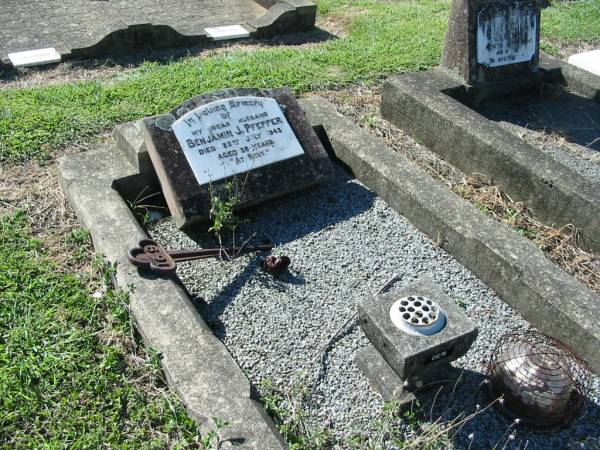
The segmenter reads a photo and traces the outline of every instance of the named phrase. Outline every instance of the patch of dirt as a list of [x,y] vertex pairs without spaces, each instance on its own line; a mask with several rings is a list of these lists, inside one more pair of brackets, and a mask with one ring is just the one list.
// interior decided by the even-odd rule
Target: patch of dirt
[[581,242],[577,231],[571,225],[560,228],[553,228],[546,225],[523,203],[514,201],[502,191],[479,174],[466,175],[443,160],[381,117],[379,110],[381,99],[381,85],[371,87],[361,86],[335,91],[324,91],[311,94],[325,97],[335,105],[339,112],[350,118],[362,128],[381,139],[386,144],[426,171],[446,187],[470,202],[481,211],[508,225],[540,247],[545,256],[593,290],[600,293],[600,256],[581,247]]
[[336,12],[328,14],[324,17],[318,15],[316,22],[317,27],[325,30],[339,38],[344,38],[350,35],[350,27],[356,17],[367,12],[362,9],[350,7],[342,12]]
[[[41,164],[32,161],[21,165],[15,165],[7,167],[0,167],[0,213],[13,213],[19,211],[25,211],[31,226],[33,236],[40,240],[52,259],[56,260],[65,271],[91,271],[90,263],[93,256],[93,248],[89,239],[79,242],[75,245],[70,239],[70,234],[80,226],[58,183],[55,159]],[[78,148],[71,147],[62,151],[60,155],[79,152]]]

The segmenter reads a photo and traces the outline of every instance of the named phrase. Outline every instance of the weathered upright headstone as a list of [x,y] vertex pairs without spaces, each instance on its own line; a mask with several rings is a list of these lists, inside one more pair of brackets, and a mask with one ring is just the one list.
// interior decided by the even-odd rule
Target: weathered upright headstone
[[529,74],[538,71],[539,55],[540,12],[544,2],[540,0],[516,1],[512,0],[453,0],[445,46],[441,62],[441,66],[457,76],[466,84],[471,85]]
[[270,90],[246,89],[231,89],[194,97],[165,115],[145,119],[144,124],[146,145],[164,193],[166,201],[178,227],[184,227],[194,222],[209,219],[211,198],[217,196],[223,199],[234,194],[239,197],[239,209],[316,184],[327,178],[331,171],[331,165],[326,152],[290,90],[285,88]]

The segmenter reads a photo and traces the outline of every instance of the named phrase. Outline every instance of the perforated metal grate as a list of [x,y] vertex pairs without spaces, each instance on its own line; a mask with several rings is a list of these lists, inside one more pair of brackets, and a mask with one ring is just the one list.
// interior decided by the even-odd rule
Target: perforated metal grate
[[446,317],[444,312],[440,306],[434,301],[425,296],[408,296],[400,299],[395,302],[390,309],[390,318],[396,327],[407,333],[414,335],[431,335],[436,333],[443,329],[446,323]]

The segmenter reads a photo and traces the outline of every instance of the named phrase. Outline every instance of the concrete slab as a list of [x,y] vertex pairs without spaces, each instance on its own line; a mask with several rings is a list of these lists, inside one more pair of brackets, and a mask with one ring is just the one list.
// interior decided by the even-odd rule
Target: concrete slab
[[370,135],[339,113],[331,103],[319,98],[308,98],[300,102],[313,126],[322,128],[321,136],[330,138],[332,153],[351,169],[358,180],[375,192],[400,214],[404,216],[498,293],[504,301],[520,312],[525,318],[544,332],[555,337],[572,346],[579,355],[587,361],[596,373],[600,373],[600,328],[597,323],[600,312],[600,297],[546,258],[537,247],[515,231],[485,215],[444,187],[398,153],[393,151],[378,139]]
[[249,381],[225,347],[215,336],[201,318],[177,278],[160,278],[141,273],[127,261],[126,252],[147,236],[131,213],[122,197],[113,187],[115,180],[129,179],[137,174],[137,169],[113,146],[59,159],[58,167],[60,184],[83,226],[90,230],[95,250],[116,266],[116,285],[130,292],[130,309],[136,324],[147,345],[157,350],[161,356],[161,363],[171,387],[178,393],[191,417],[196,420],[202,433],[214,430],[213,417],[230,422],[230,426],[218,431],[221,441],[228,441],[242,448],[255,450],[270,449],[282,450],[287,447],[260,403],[255,398]]
[[204,28],[237,25],[245,27],[251,36],[262,36],[285,32],[305,31],[313,28],[316,14],[316,7],[312,2],[292,0],[283,1],[225,0],[140,0],[133,2],[118,0],[90,1],[83,2],[72,0],[33,0],[25,2],[17,0],[4,0],[2,4],[2,13],[0,17],[0,66],[12,66],[7,54],[55,47],[63,59],[122,55],[149,48],[163,48],[194,45],[210,40],[205,33]]
[[241,38],[245,38],[250,36],[250,32],[240,25],[228,25],[230,26],[210,27],[205,29],[207,36],[216,41],[221,40],[237,39]]

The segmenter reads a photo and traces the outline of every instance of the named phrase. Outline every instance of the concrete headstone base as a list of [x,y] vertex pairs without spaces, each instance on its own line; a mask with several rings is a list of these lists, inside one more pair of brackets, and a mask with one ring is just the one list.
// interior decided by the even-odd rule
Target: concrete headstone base
[[439,364],[428,373],[428,377],[420,380],[419,384],[406,385],[403,381],[389,365],[379,352],[371,348],[367,348],[358,353],[356,357],[356,362],[358,366],[368,379],[370,384],[382,397],[384,401],[393,401],[401,411],[409,409],[416,400],[422,406],[438,392],[446,390],[459,380],[461,371],[448,364]]

